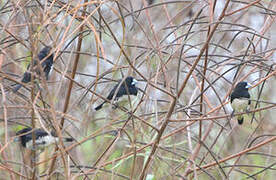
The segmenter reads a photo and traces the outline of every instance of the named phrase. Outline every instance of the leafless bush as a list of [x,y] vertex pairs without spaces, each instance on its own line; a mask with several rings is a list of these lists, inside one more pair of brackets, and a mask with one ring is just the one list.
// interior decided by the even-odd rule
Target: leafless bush
[[[147,1],[57,1],[9,1],[5,0],[0,2],[0,42],[1,136],[1,151],[0,179],[77,179],[205,179],[274,179],[276,158],[275,149],[275,85],[276,1],[270,0],[242,1],[231,0],[218,1],[214,0],[202,1],[154,1],[149,5]],[[26,150],[13,141],[16,131],[26,126],[43,128],[57,131],[59,135],[72,137],[76,140],[70,144],[61,142],[53,146],[46,148],[44,152]],[[52,46],[54,54],[54,68],[49,81],[41,78],[39,90],[34,79],[15,94],[11,90],[15,84],[19,83],[28,63],[37,57],[37,53],[46,45]],[[103,101],[116,81],[130,74],[138,79],[140,91],[137,97],[128,99],[132,101],[113,110],[110,104],[96,113],[94,107]],[[247,81],[254,85],[250,91],[252,102],[251,109],[242,126],[238,125],[235,117],[231,118],[231,108],[228,97],[235,84],[240,81]]]

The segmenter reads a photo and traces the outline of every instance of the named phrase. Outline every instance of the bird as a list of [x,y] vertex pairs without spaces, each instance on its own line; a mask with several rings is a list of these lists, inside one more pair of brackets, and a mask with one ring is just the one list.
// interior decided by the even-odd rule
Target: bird
[[[32,132],[34,132],[35,136],[35,147],[42,150],[48,146],[55,143],[59,141],[59,138],[53,132],[51,133],[50,134],[42,129],[33,129],[29,127],[26,127],[16,132],[16,135],[20,137],[19,138],[15,140],[17,141],[18,139],[23,147],[28,149],[35,150],[33,146],[32,136]],[[71,142],[74,140],[71,138],[64,138],[62,139],[66,142]]]
[[[135,85],[139,82],[136,79],[131,76],[129,76],[122,82],[123,79],[120,80],[113,88],[110,92],[106,99],[111,100],[112,100],[115,93],[116,93],[114,100],[116,101],[121,97],[124,95],[132,95],[137,96],[138,90],[138,89]],[[95,108],[96,111],[100,110],[102,107],[106,102],[105,100],[104,102],[99,105]]]
[[[41,66],[43,70],[46,80],[50,79],[49,78],[49,74],[52,68],[53,62],[53,54],[49,55],[50,52],[52,48],[49,46],[45,46],[39,53],[37,56],[38,56],[39,61],[43,61],[41,64]],[[30,64],[29,64],[25,73],[24,71],[23,77],[21,81],[23,83],[29,83],[31,80],[31,72],[29,71],[30,69]],[[38,74],[36,75],[40,75],[40,70],[39,66],[37,66],[38,61],[36,60],[34,60],[34,71]],[[17,85],[13,88],[13,92],[17,92],[22,86],[22,84],[15,84]]]
[[[232,116],[233,116],[235,112],[241,113],[242,112],[246,112],[249,110],[247,109],[251,103],[250,99],[250,95],[248,91],[248,89],[252,86],[250,83],[246,82],[242,81],[244,82],[239,82],[236,86],[232,92],[230,96],[230,99],[231,105],[233,109]],[[244,119],[243,115],[238,115],[237,120],[238,120],[238,124],[243,124]]]

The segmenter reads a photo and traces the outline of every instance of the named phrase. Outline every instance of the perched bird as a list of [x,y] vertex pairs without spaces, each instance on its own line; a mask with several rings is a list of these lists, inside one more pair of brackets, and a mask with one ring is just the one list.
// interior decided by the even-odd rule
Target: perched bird
[[[108,100],[112,100],[115,93],[116,93],[114,100],[116,101],[121,97],[124,95],[132,95],[137,96],[138,90],[138,88],[134,85],[136,85],[138,81],[132,77],[130,76],[129,75],[122,83],[122,80],[115,85],[107,97]],[[98,105],[95,109],[96,111],[102,108],[102,107],[106,102],[105,100],[102,104]]]
[[[231,100],[231,105],[233,109],[232,116],[234,115],[234,112],[239,112],[237,113],[246,112],[248,107],[251,103],[250,99],[250,95],[248,91],[248,90],[251,86],[249,83],[245,82],[239,82],[234,89],[230,96]],[[237,118],[239,124],[242,124],[244,119],[243,115],[239,115]]]
[[[34,130],[35,136],[35,145],[37,149],[43,149],[46,147],[59,141],[59,138],[53,133],[50,134],[45,131],[42,129],[36,129]],[[18,139],[23,147],[26,148],[34,150],[32,138],[32,128],[27,127],[17,132],[16,135],[19,136],[19,139]],[[71,142],[74,140],[71,138],[64,138],[64,141],[67,142]]]
[[[50,46],[46,46],[40,51],[38,55],[39,61],[43,60],[43,63],[42,61],[41,66],[43,70],[46,80],[50,79],[49,78],[49,74],[51,70],[53,63],[53,54],[49,55],[50,51],[51,51],[51,47]],[[31,81],[31,72],[29,71],[30,69],[30,64],[29,64],[25,73],[24,71],[23,77],[21,81],[23,83],[27,83]],[[34,70],[39,77],[40,73],[40,69],[39,66],[37,66],[38,61],[36,60],[34,60]],[[18,84],[13,88],[13,92],[15,92],[19,90],[22,86],[22,84]]]

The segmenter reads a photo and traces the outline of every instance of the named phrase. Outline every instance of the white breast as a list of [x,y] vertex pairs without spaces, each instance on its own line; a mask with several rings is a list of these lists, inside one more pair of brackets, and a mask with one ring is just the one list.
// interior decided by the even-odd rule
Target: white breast
[[51,68],[50,66],[50,70],[48,76],[49,77],[50,77],[52,73],[54,64],[52,64]]
[[240,99],[234,99],[232,103],[233,110],[234,108],[235,110],[235,112],[245,112],[248,106],[248,100],[250,99],[244,98]]
[[[58,141],[58,138],[57,137],[49,136],[44,136],[39,138],[34,142],[36,143],[36,147],[37,149],[41,149],[45,148],[45,147],[50,145]],[[33,149],[33,142],[32,140],[26,143],[26,148],[31,149]]]
[[[131,95],[127,96],[129,95],[125,95],[121,97],[120,97],[118,101],[114,101],[114,103],[118,104],[117,105],[125,107],[127,109],[131,109],[129,108],[131,107],[135,108],[138,104],[140,99],[139,98],[139,92],[137,96]],[[131,106],[130,106],[130,102],[131,102]]]

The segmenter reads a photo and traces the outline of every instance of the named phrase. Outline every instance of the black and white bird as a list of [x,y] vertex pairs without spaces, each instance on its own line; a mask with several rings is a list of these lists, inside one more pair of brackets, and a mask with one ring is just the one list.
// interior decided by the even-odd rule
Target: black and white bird
[[[48,134],[50,133],[48,133],[42,129],[36,129],[34,130],[35,138],[35,145],[36,149],[43,149],[48,146],[55,143],[58,143],[59,139],[54,133]],[[33,129],[29,127],[28,127],[16,132],[16,135],[19,136],[18,139],[23,147],[29,149],[34,150],[32,138],[32,133]],[[64,138],[62,139],[66,142],[71,142],[74,140],[71,138]]]
[[[43,70],[46,80],[50,79],[49,78],[49,74],[52,68],[53,62],[53,54],[49,55],[50,52],[52,48],[50,46],[46,46],[39,52],[38,57],[39,61],[43,61],[41,64],[41,66]],[[30,64],[29,64],[25,73],[24,71],[23,77],[21,81],[23,83],[29,83],[31,80]],[[34,70],[39,77],[40,73],[40,69],[39,66],[37,66],[38,61],[36,60],[34,60]],[[15,92],[19,90],[22,86],[22,84],[18,84],[13,88],[13,92]]]
[[[248,90],[251,86],[252,85],[247,82],[239,82],[234,89],[230,96],[231,100],[231,105],[233,109],[232,116],[233,116],[235,112],[241,113],[243,112],[247,112],[248,110],[248,108],[251,103],[250,99],[250,95],[248,91]],[[237,119],[239,124],[241,125],[243,123],[244,119],[243,115],[238,115]]]
[[[115,85],[107,97],[108,100],[112,100],[114,96],[115,95],[115,96],[114,100],[116,101],[121,97],[124,95],[132,95],[137,96],[138,90],[139,89],[135,86],[138,82],[137,80],[130,76],[129,76],[122,82],[123,79]],[[95,108],[96,111],[101,109],[102,107],[106,102],[105,100],[104,102],[99,105]],[[116,93],[116,95],[114,94]]]

